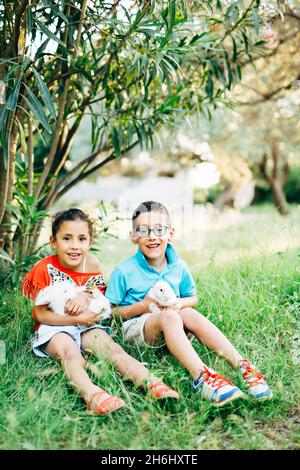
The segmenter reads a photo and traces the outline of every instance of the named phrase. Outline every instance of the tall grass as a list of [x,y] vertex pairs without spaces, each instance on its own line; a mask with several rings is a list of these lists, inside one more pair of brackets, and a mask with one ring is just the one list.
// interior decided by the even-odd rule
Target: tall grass
[[[107,417],[94,417],[86,414],[84,403],[72,389],[58,364],[49,359],[39,359],[32,354],[30,347],[32,328],[30,306],[17,289],[0,293],[0,339],[6,344],[6,362],[0,366],[0,449],[294,449],[300,446],[299,431],[299,365],[295,359],[295,334],[299,326],[300,298],[299,287],[300,283],[299,252],[295,249],[262,254],[256,257],[242,256],[232,262],[220,263],[208,254],[205,262],[200,261],[198,269],[195,260],[192,266],[199,296],[198,310],[215,323],[229,338],[241,353],[255,362],[266,377],[274,394],[274,400],[257,404],[250,399],[239,400],[218,410],[194,393],[189,375],[166,350],[140,350],[123,344],[121,333],[117,333],[116,340],[138,359],[148,364],[149,368],[180,392],[182,398],[177,402],[155,402],[129,382],[125,382],[111,366],[100,358],[88,357],[88,369],[95,382],[107,390],[124,398],[127,407]],[[243,388],[240,375],[231,369],[226,362],[194,340],[194,345],[203,360]],[[219,239],[224,251],[231,245],[224,230]],[[244,234],[244,241],[249,239],[249,232]]]

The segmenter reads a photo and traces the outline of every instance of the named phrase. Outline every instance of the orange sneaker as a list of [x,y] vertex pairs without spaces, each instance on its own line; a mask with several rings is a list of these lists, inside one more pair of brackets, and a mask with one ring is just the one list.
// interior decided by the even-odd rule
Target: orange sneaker
[[179,398],[179,393],[167,386],[162,380],[158,379],[158,380],[152,383],[149,388],[149,393],[153,398],[158,399],[172,398],[177,399]]
[[111,412],[115,411],[121,407],[126,406],[124,400],[115,396],[109,394],[103,390],[101,390],[92,394],[87,403],[87,412],[97,415],[106,415]]

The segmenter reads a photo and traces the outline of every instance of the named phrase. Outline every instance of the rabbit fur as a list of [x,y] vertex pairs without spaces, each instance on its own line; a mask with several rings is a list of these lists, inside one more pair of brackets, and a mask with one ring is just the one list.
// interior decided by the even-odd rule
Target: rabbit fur
[[[48,305],[50,309],[57,314],[63,316],[67,315],[64,311],[65,305],[67,301],[76,297],[81,292],[86,291],[86,286],[77,286],[67,281],[60,282],[57,282],[41,290],[38,294],[35,300],[35,306],[44,305]],[[95,289],[91,291],[92,293],[89,308],[93,313],[98,313],[102,320],[110,318],[112,314],[110,303],[102,293],[97,289]]]
[[[174,306],[178,301],[178,300],[171,286],[165,281],[158,281],[149,291],[148,296],[157,301],[160,305],[165,307],[170,306]],[[159,313],[160,311],[157,305],[151,303],[149,307],[151,313]]]

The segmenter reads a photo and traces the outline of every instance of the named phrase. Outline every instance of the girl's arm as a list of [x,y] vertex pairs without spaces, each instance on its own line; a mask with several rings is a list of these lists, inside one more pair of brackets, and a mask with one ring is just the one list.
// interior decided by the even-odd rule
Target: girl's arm
[[68,325],[72,326],[79,325],[90,326],[94,324],[99,320],[99,316],[93,312],[87,311],[76,316],[67,315],[65,316],[61,316],[56,314],[45,305],[40,306],[35,306],[35,317],[38,322],[42,324],[45,324],[53,326],[60,325],[60,326],[64,325]]

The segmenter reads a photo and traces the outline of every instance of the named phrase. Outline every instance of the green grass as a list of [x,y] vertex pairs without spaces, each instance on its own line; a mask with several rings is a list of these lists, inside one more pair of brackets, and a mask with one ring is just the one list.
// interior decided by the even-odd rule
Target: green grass
[[[254,361],[267,378],[274,394],[273,401],[257,404],[249,399],[236,401],[223,409],[217,409],[194,394],[191,381],[186,371],[165,351],[140,350],[126,345],[126,349],[138,359],[148,363],[150,369],[179,391],[182,397],[179,401],[165,404],[151,401],[143,392],[121,378],[110,365],[98,359],[88,358],[90,372],[95,382],[125,399],[127,407],[107,417],[93,417],[86,414],[84,404],[66,380],[58,364],[49,359],[37,359],[30,351],[32,324],[29,304],[17,290],[1,292],[0,317],[0,339],[6,342],[6,362],[0,366],[0,449],[293,449],[299,447],[299,419],[300,411],[299,364],[295,363],[295,343],[293,338],[299,326],[300,296],[299,248],[291,247],[295,233],[299,234],[299,224],[295,218],[279,219],[270,226],[274,213],[265,208],[266,228],[253,224],[252,229],[239,226],[209,233],[212,248],[204,250],[197,258],[192,251],[181,251],[186,260],[190,258],[199,296],[198,309],[216,324],[242,353]],[[234,371],[221,359],[194,340],[194,345],[204,361],[242,386],[238,373]],[[286,231],[293,236],[289,244],[270,249],[261,250],[266,242],[265,231],[276,240],[276,231],[281,223],[293,225]],[[121,241],[111,258],[104,249],[103,269],[108,275],[114,264],[131,252],[130,244]],[[258,246],[258,255],[251,251],[252,246]],[[123,344],[119,333],[115,339]],[[236,249],[238,256],[232,256]]]

